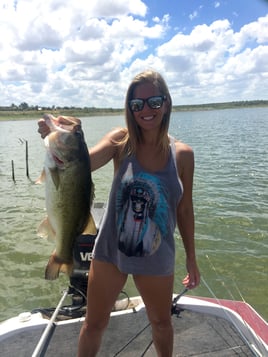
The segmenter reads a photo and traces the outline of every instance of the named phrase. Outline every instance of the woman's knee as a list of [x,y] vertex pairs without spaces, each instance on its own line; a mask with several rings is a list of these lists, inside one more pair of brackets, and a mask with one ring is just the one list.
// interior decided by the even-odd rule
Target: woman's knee
[[153,329],[159,331],[159,332],[164,331],[171,330],[173,329],[172,324],[171,318],[151,318],[150,321],[151,325]]
[[83,327],[85,331],[88,335],[91,335],[96,333],[100,333],[102,334],[106,328],[109,322],[109,316],[104,316],[102,317],[98,317],[98,319],[91,319],[90,317],[86,317],[84,322]]

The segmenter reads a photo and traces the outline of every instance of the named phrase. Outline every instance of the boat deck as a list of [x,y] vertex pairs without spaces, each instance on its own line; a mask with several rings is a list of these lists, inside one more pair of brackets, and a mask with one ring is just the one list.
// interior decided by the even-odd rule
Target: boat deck
[[[173,316],[173,320],[175,336],[174,343],[174,356],[222,357],[241,356],[255,356],[249,348],[244,342],[229,322],[221,318],[204,314],[183,310],[177,318],[177,316]],[[113,316],[105,333],[99,356],[108,357],[113,356],[136,357],[142,356],[151,357],[155,357],[156,355],[153,344],[151,346],[151,329],[143,308],[137,312]],[[77,319],[74,322],[66,321],[57,322],[55,330],[45,354],[41,354],[41,356],[52,357],[59,356],[70,357],[75,357],[77,352],[77,343],[82,321]],[[45,328],[44,325],[35,328],[30,331],[20,332],[1,341],[1,357],[8,357],[12,356],[25,357],[31,356]]]

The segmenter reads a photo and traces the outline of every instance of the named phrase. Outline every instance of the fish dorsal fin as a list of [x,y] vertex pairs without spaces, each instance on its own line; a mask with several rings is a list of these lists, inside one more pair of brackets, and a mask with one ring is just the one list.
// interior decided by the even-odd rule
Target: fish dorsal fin
[[46,175],[44,167],[40,175],[35,182],[35,184],[41,184],[45,181]]
[[50,241],[54,241],[55,239],[55,232],[52,227],[49,221],[48,217],[47,217],[43,219],[43,220],[40,224],[37,231],[37,234],[39,237],[48,239]]
[[95,235],[97,234],[97,230],[95,222],[93,216],[90,214],[89,218],[88,223],[84,231],[83,230],[83,234]]

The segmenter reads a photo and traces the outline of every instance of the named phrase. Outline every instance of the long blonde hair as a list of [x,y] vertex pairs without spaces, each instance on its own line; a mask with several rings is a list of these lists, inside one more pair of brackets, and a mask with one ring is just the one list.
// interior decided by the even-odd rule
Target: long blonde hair
[[126,155],[135,154],[137,146],[142,140],[141,130],[136,122],[133,114],[129,107],[129,101],[133,98],[135,90],[138,85],[146,83],[150,83],[154,85],[159,91],[161,95],[166,97],[167,104],[167,108],[166,112],[163,117],[160,128],[158,140],[160,149],[165,153],[167,153],[169,149],[168,128],[169,130],[170,117],[172,106],[172,102],[168,87],[164,79],[159,73],[152,70],[147,70],[136,75],[130,84],[128,88],[125,100],[125,117],[127,129],[123,138],[120,142],[121,150],[122,155]]

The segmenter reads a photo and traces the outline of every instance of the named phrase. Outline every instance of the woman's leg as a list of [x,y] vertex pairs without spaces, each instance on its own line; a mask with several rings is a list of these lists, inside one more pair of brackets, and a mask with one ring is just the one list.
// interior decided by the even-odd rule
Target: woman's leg
[[173,329],[171,319],[171,310],[174,276],[147,276],[137,275],[133,277],[137,288],[141,295],[145,304],[149,320],[152,327],[152,334],[155,347],[159,357],[171,357],[173,350]]
[[122,273],[112,264],[95,260],[92,260],[89,273],[87,297],[87,311],[85,321],[81,329],[79,340],[78,353],[78,357],[91,357],[96,356],[100,346],[103,333],[109,321],[110,313],[118,296],[122,289],[127,279],[127,275]]

